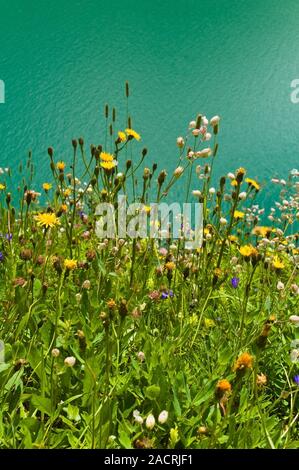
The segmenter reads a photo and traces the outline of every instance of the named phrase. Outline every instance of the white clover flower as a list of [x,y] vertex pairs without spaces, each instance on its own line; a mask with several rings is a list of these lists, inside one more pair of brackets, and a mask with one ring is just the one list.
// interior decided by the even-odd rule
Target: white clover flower
[[161,424],[167,423],[166,422],[168,419],[168,411],[164,410],[159,414],[158,421]]
[[152,429],[154,428],[155,424],[155,419],[153,415],[154,414],[149,414],[147,418],[146,419],[146,425],[147,429],[151,430]]

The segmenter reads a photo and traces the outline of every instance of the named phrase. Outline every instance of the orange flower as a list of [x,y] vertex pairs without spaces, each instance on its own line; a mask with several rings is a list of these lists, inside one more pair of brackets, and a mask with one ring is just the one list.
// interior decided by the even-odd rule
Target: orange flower
[[234,365],[234,371],[239,371],[249,369],[251,369],[253,364],[253,358],[248,352],[244,352],[239,356]]
[[222,379],[220,380],[219,380],[216,386],[216,391],[221,393],[230,392],[232,388],[230,382],[226,379]]

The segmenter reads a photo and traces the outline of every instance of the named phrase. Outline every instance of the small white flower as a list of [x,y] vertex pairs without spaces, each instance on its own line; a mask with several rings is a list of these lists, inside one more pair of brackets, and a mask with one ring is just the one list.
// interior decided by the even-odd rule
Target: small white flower
[[299,350],[297,349],[293,349],[290,353],[290,359],[292,363],[294,363],[299,362]]
[[227,223],[227,219],[223,217],[221,217],[220,220],[220,224],[222,225],[226,225]]
[[284,285],[281,281],[278,281],[277,285],[277,289],[279,290],[283,290],[285,286]]
[[207,132],[206,132],[203,137],[204,142],[205,141],[209,141],[210,140],[212,136],[211,133]]
[[168,411],[164,410],[159,414],[158,421],[161,424],[167,423],[166,422],[168,419]]
[[176,143],[177,141],[177,145],[180,149],[181,148],[184,146],[185,142],[183,138],[184,137],[178,137]]
[[193,129],[192,132],[193,136],[197,137],[200,133],[200,130],[198,129]]
[[244,200],[246,199],[247,195],[248,194],[244,191],[239,194],[239,199]]
[[201,124],[203,127],[207,127],[209,122],[207,118],[205,117],[207,116],[202,116],[201,123]]
[[72,356],[68,357],[66,357],[64,361],[64,364],[68,367],[72,367],[74,366],[76,362],[76,358]]
[[150,430],[154,428],[155,424],[155,419],[153,415],[151,414],[150,413],[146,419],[146,425],[147,429],[151,429]]
[[53,348],[55,349],[52,349],[51,353],[54,358],[57,358],[60,354],[60,350],[57,348]]
[[197,190],[193,190],[192,193],[192,195],[196,197],[200,197],[201,195],[201,191]]
[[196,121],[192,120],[194,121],[190,121],[189,126],[190,129],[194,129],[196,125]]
[[289,321],[292,323],[293,323],[294,326],[299,327],[299,316],[297,315],[292,315],[289,317]]
[[213,187],[212,186],[209,190],[210,195],[211,194],[215,194],[216,193],[216,189]]
[[139,361],[140,362],[144,362],[145,358],[145,356],[144,352],[140,351],[137,353],[137,358]]
[[219,123],[220,119],[220,117],[216,115],[217,116],[212,117],[210,120],[210,125],[213,126],[217,125]]
[[235,179],[235,177],[234,173],[230,172],[227,174],[227,177],[230,179]]

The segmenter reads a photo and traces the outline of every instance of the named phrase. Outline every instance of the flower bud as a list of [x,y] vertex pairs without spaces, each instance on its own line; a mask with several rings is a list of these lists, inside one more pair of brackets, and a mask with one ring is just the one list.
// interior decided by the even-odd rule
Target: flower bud
[[164,410],[159,414],[158,421],[161,424],[167,423],[166,422],[168,419],[168,411]]
[[74,366],[76,362],[76,358],[72,356],[68,357],[66,357],[64,361],[64,364],[68,367],[72,367]]
[[155,419],[153,415],[151,414],[149,415],[148,416],[146,420],[146,424],[147,430],[148,428],[150,430],[154,428],[155,424]]

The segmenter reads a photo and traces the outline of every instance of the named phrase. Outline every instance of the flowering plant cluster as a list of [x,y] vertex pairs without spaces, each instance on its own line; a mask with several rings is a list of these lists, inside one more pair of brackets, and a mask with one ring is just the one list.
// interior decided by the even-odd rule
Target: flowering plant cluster
[[[298,443],[299,340],[296,336],[298,324],[298,266],[299,171],[292,170],[287,181],[275,177],[270,184],[280,188],[279,202],[270,203],[269,213],[259,206],[259,194],[266,184],[251,177],[243,167],[228,172],[217,181],[213,172],[220,154],[217,140],[221,125],[220,116],[208,118],[201,113],[190,122],[185,135],[176,139],[176,164],[171,174],[147,162],[147,149],[141,146],[143,136],[136,131],[129,113],[124,125],[118,125],[116,110],[105,106],[106,133],[101,144],[93,145],[87,150],[83,138],[73,139],[71,159],[64,158],[49,147],[47,155],[51,177],[37,187],[33,157],[30,153],[26,165],[20,165],[20,184],[15,188],[10,168],[0,169],[0,338],[3,342],[5,355],[0,367],[0,448],[234,448],[251,447],[290,448]],[[95,230],[100,219],[95,209],[99,203],[108,203],[117,208],[119,194],[129,203],[141,203],[148,218],[152,202],[159,203],[170,196],[175,184],[184,202],[199,202],[203,209],[202,244],[190,251],[183,241],[187,230],[194,230],[190,221],[180,218],[182,232],[174,239],[170,222],[168,238],[99,238]],[[158,220],[156,230],[161,232],[162,222]],[[129,87],[126,83],[126,99],[129,100]]]

